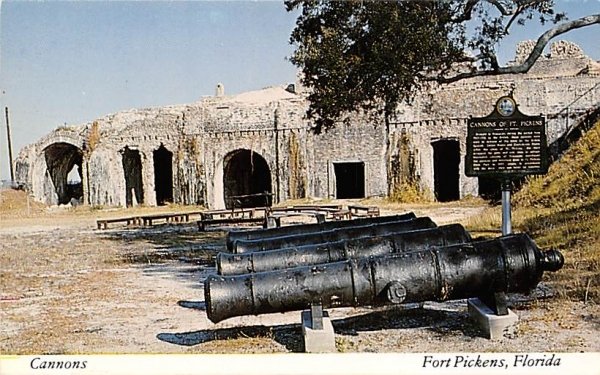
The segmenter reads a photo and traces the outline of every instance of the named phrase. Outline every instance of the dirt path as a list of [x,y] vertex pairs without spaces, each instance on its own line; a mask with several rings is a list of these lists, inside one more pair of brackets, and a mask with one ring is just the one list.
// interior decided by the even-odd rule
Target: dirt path
[[[213,325],[205,314],[202,280],[214,270],[211,258],[223,246],[224,232],[199,233],[194,224],[162,225],[147,229],[120,228],[104,231],[95,230],[94,214],[72,216],[64,213],[55,217],[4,219],[0,223],[0,322],[0,352],[8,353],[243,353],[300,351],[302,347],[298,312],[234,318]],[[521,319],[516,336],[493,342],[480,337],[475,327],[469,322],[464,301],[389,309],[330,309],[336,332],[338,351],[378,352],[477,351],[590,351],[600,350],[600,340],[597,334],[600,324],[598,306],[552,299],[533,301],[513,298],[514,308]],[[431,216],[439,224],[458,221],[481,212],[483,207],[444,206],[415,209],[418,214]]]

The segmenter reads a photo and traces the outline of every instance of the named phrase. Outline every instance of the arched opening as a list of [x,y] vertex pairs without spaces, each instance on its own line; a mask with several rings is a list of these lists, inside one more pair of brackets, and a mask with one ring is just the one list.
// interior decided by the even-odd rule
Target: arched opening
[[260,155],[252,151],[243,149],[230,152],[224,159],[224,166],[223,181],[225,206],[229,209],[236,208],[271,206],[272,202],[272,195],[271,174],[266,160]]
[[458,140],[445,139],[436,141],[432,143],[434,158],[434,187],[436,199],[441,202],[457,200],[460,198],[459,187],[460,146]]
[[138,150],[133,150],[126,147],[121,151],[122,155],[122,163],[125,177],[126,199],[126,204],[128,207],[143,203],[144,199],[143,195],[142,168],[141,157]]
[[162,144],[159,148],[153,152],[154,170],[156,199],[157,205],[163,205],[173,202],[173,172],[172,163],[173,153],[168,150]]
[[67,143],[60,142],[50,145],[44,150],[44,154],[48,171],[57,195],[58,204],[67,204],[73,199],[81,201],[83,196],[82,179],[82,174],[81,169],[83,158],[82,150],[75,146]]
[[336,185],[336,198],[339,199],[365,198],[365,183],[364,162],[337,162],[333,163]]

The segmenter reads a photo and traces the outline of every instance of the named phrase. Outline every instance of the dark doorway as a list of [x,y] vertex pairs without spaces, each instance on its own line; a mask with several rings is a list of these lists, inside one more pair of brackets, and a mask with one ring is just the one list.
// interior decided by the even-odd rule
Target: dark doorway
[[153,151],[154,169],[155,176],[154,183],[155,183],[156,199],[157,205],[163,205],[173,202],[173,172],[172,163],[173,153],[168,150],[162,144],[157,150]]
[[141,157],[138,150],[132,150],[126,147],[122,151],[122,161],[125,178],[126,198],[126,205],[129,207],[134,205],[134,199],[138,204],[142,204],[144,200],[143,194],[142,171]]
[[497,179],[486,177],[478,177],[478,195],[484,199],[492,201],[501,201],[501,194],[502,186],[501,182]]
[[459,142],[456,140],[450,140],[446,139],[433,142],[432,144],[434,156],[434,186],[436,199],[440,202],[454,201],[460,199],[459,186],[459,174],[460,152]]
[[365,183],[364,162],[345,162],[343,163],[333,163],[336,182],[336,198],[339,199],[365,198]]
[[59,204],[67,204],[73,199],[80,201],[83,196],[81,167],[82,163],[82,151],[76,146],[63,142],[50,145],[44,150],[44,154],[48,172],[53,183]]
[[262,156],[255,152],[243,149],[234,151],[227,155],[224,159],[224,170],[223,179],[225,206],[229,209],[234,208],[243,208],[252,207],[271,206],[272,202],[272,194],[271,175],[270,170],[266,161]]

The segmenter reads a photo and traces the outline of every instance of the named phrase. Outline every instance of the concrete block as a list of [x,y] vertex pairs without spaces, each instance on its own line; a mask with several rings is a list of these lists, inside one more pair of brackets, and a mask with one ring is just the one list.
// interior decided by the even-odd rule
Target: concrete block
[[486,337],[493,340],[500,339],[507,334],[513,334],[519,317],[512,311],[508,308],[508,315],[496,316],[491,309],[477,298],[468,299],[468,311],[470,316],[480,327]]
[[313,329],[311,325],[310,310],[302,311],[301,317],[302,321],[302,333],[305,347],[304,351],[307,353],[323,353],[336,352],[334,330],[330,319],[327,312],[323,310],[323,329],[319,330]]

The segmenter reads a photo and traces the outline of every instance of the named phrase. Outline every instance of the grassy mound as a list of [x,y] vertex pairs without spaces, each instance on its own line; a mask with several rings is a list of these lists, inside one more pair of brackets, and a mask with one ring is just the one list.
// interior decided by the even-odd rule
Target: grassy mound
[[45,206],[29,197],[25,191],[9,189],[0,189],[0,216],[4,218],[9,217],[24,217],[44,212]]
[[519,222],[519,229],[532,234],[540,246],[549,246],[558,248],[565,255],[566,265],[561,272],[549,276],[552,283],[569,298],[600,301],[600,122],[598,122],[577,143],[573,145],[561,159],[552,165],[547,175],[531,178],[515,196],[515,204],[523,216]]

